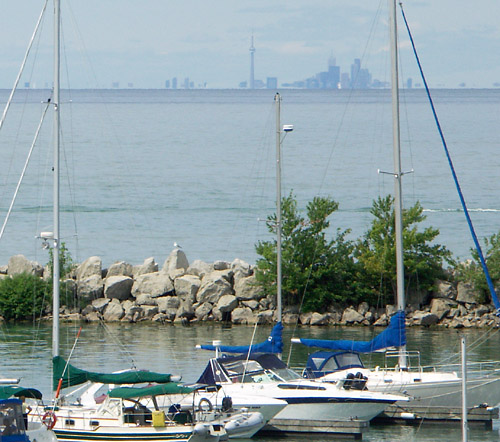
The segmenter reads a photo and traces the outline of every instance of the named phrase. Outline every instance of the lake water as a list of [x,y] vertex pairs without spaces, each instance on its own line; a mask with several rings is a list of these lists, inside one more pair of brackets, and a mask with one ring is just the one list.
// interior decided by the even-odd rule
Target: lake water
[[[181,244],[189,260],[201,259],[209,262],[239,258],[254,264],[257,257],[254,247],[258,240],[270,239],[263,220],[275,210],[275,130],[274,91],[262,90],[100,90],[64,92],[62,103],[62,131],[61,226],[63,239],[76,262],[94,255],[102,257],[105,266],[122,259],[136,265],[152,255],[161,265],[176,243]],[[359,237],[368,229],[371,219],[369,212],[373,199],[393,192],[393,178],[376,170],[392,172],[392,147],[390,93],[384,90],[346,91],[282,90],[282,124],[294,124],[295,130],[284,139],[282,156],[283,196],[293,191],[302,209],[316,195],[329,195],[341,204],[331,219],[331,228],[352,229],[351,239]],[[500,90],[436,90],[433,97],[479,238],[498,232],[500,226],[499,133]],[[402,118],[403,171],[415,170],[404,178],[404,203],[408,206],[420,200],[428,216],[426,223],[442,231],[438,240],[462,259],[468,258],[472,242],[423,90],[402,91]],[[0,265],[6,264],[10,256],[20,253],[43,264],[49,259],[35,235],[52,230],[51,121],[41,132],[4,237],[0,241]],[[0,136],[0,215],[5,216],[49,92],[41,90],[20,90]],[[6,101],[9,92],[0,90],[2,104]]]
[[[131,324],[111,324],[85,324],[72,356],[71,363],[78,367],[103,372],[134,367],[167,373],[182,374],[184,382],[192,382],[197,380],[212,353],[194,349],[196,344],[209,343],[214,339],[219,339],[226,344],[247,344],[255,330],[250,326],[228,326],[220,324],[196,325],[188,327],[147,323]],[[20,377],[22,386],[32,386],[41,389],[47,399],[51,397],[50,375],[51,371],[51,335],[50,324],[43,324],[39,326],[3,324],[0,329],[0,349],[3,356],[0,361],[0,377]],[[459,362],[460,335],[456,331],[416,328],[409,328],[408,333],[408,349],[422,351],[422,364],[437,363],[449,364]],[[448,426],[430,424],[413,426],[373,426],[362,436],[365,441],[427,442],[436,440],[449,442],[461,440],[460,425]],[[369,339],[375,331],[368,327],[356,327],[300,328],[285,327],[284,334],[285,349],[283,358],[293,366],[303,366],[307,355],[307,348],[294,345],[290,356],[289,343],[292,336],[296,337]],[[497,359],[500,342],[499,331],[467,330],[468,360],[473,361]],[[61,324],[61,355],[67,358],[74,344],[79,325]],[[471,428],[471,441],[496,441],[500,439],[499,423],[495,422],[493,430]],[[255,332],[255,343],[266,339],[270,326],[261,326]],[[365,358],[365,363],[372,365],[383,364],[382,355],[376,355],[372,358]],[[315,441],[336,440],[329,437],[316,436],[308,438]],[[285,438],[290,442],[304,441],[303,436]],[[258,441],[269,442],[278,439],[259,437]]]

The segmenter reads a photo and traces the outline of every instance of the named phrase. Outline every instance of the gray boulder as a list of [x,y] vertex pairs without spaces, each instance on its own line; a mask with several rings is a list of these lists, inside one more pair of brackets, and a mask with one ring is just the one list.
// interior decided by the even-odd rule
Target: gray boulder
[[440,298],[436,298],[431,301],[431,308],[430,312],[438,317],[438,321],[442,320],[442,319],[450,313],[451,308],[447,301],[445,300]]
[[455,289],[451,283],[447,281],[440,280],[436,280],[434,284],[435,290],[435,298],[441,298],[456,299],[457,294]]
[[215,271],[221,271],[226,270],[231,268],[231,264],[225,261],[219,260],[214,262],[213,266]]
[[93,307],[94,311],[96,311],[102,314],[105,308],[111,301],[109,298],[100,298],[92,301],[91,306]]
[[174,289],[176,294],[180,299],[185,300],[189,300],[192,304],[196,299],[196,295],[201,285],[201,281],[199,277],[194,275],[190,275],[186,274],[174,280]]
[[255,319],[252,310],[247,307],[238,307],[231,312],[231,317],[232,323],[237,324],[251,324],[255,323]]
[[213,265],[212,265],[200,260],[195,260],[188,268],[187,272],[185,273],[192,275],[200,277],[198,278],[203,278],[205,275],[210,273],[214,271],[214,269]]
[[248,307],[253,310],[259,309],[258,308],[259,306],[259,302],[255,300],[249,300],[247,301],[242,301],[241,304],[246,307]]
[[310,324],[311,325],[321,326],[328,325],[329,321],[329,315],[328,313],[322,314],[315,312],[311,315]]
[[230,284],[224,276],[225,276],[224,272],[216,271],[204,276],[201,282],[200,288],[197,294],[196,300],[201,303],[205,302],[209,302],[213,304],[216,304],[220,297],[228,294],[232,295],[234,292]]
[[457,296],[456,300],[461,303],[477,304],[477,295],[473,285],[468,283],[459,282],[457,286]]
[[94,257],[90,257],[81,264],[76,268],[76,276],[79,281],[95,276],[102,278],[102,259],[96,256],[92,256]]
[[202,321],[207,320],[212,310],[213,306],[210,302],[206,302],[199,304],[195,309],[194,314],[195,312],[195,317]]
[[220,297],[217,303],[217,307],[222,313],[226,312],[230,312],[232,311],[238,306],[238,302],[237,298],[233,295],[228,294]]
[[168,275],[160,272],[150,273],[137,276],[133,284],[131,292],[135,298],[141,294],[148,294],[154,297],[163,296],[174,292],[174,286],[172,281]]
[[131,289],[134,282],[132,278],[127,276],[108,276],[105,281],[104,290],[104,297],[112,299],[125,300],[131,297]]
[[91,300],[95,299],[102,298],[104,294],[104,283],[100,275],[93,275],[78,281],[77,292],[78,297],[84,300]]
[[136,305],[143,306],[147,305],[148,306],[157,306],[158,304],[157,300],[161,298],[153,298],[148,294],[140,294],[135,300]]
[[105,308],[103,314],[103,319],[107,322],[119,321],[123,317],[125,313],[123,307],[117,299],[113,299]]
[[112,276],[125,276],[132,277],[133,275],[133,268],[131,264],[127,263],[124,261],[120,261],[112,264],[109,268],[107,272],[106,277],[108,278]]
[[14,256],[10,257],[8,264],[8,275],[11,276],[19,274],[26,273],[34,275],[41,277],[43,274],[43,267],[39,264],[37,262],[28,260],[24,255],[19,254]]
[[166,296],[162,297],[156,298],[156,300],[158,307],[160,313],[165,313],[168,311],[173,312],[174,316],[176,312],[180,305],[180,300],[178,297],[174,296]]
[[145,260],[143,264],[134,266],[132,268],[132,276],[135,278],[140,275],[157,272],[158,270],[158,265],[155,261],[153,257],[150,257]]
[[195,312],[191,303],[186,301],[182,301],[180,304],[176,313],[175,320],[182,320],[186,319],[190,320],[194,318],[195,316]]
[[257,283],[255,275],[251,275],[251,276],[240,278],[235,281],[234,289],[236,298],[239,300],[259,300],[264,297],[264,293],[262,288]]
[[415,325],[427,326],[431,326],[437,324],[439,320],[438,316],[435,314],[428,312],[427,312],[418,311],[414,313],[412,320]]
[[177,248],[172,251],[164,263],[162,270],[165,273],[169,275],[172,279],[185,273],[189,266],[189,263],[185,254],[182,250]]
[[350,307],[346,309],[345,309],[342,316],[341,323],[347,325],[359,323],[363,322],[365,316],[361,314],[357,311],[351,307]]

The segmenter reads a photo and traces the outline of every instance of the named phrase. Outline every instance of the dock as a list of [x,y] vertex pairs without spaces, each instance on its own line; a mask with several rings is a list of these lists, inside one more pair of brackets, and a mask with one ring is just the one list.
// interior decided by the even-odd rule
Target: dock
[[[460,424],[462,417],[462,411],[461,407],[454,407],[450,408],[435,406],[409,406],[391,405],[380,415],[375,418],[372,422],[377,423],[397,423],[401,424],[424,423],[448,423],[452,424],[456,423]],[[499,409],[492,407],[475,407],[468,410],[468,414],[467,418],[470,425],[477,425],[484,426],[485,429],[492,429],[493,424],[493,420],[499,418]]]
[[341,421],[323,420],[310,420],[306,421],[302,420],[284,419],[272,419],[258,434],[302,433],[322,433],[337,437],[343,437],[356,440],[361,440],[363,432],[369,429],[369,422],[356,420]]

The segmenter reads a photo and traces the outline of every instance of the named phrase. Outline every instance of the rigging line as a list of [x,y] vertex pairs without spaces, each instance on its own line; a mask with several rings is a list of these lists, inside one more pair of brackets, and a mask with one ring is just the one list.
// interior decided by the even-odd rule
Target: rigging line
[[409,26],[403,8],[402,2],[399,3],[406,28],[408,32],[416,60],[425,88],[442,143],[452,174],[457,190],[461,204],[463,208],[472,238],[474,243],[484,272],[493,302],[496,308],[496,316],[500,318],[500,302],[497,296],[483,253],[473,226],[465,200],[453,164],[436,111],[420,61]]
[[43,6],[34,30],[29,43],[22,62],[20,69],[16,78],[12,89],[0,120],[0,130],[2,129],[5,119],[13,99],[14,94],[17,89],[18,84],[22,75],[24,71],[25,66],[34,41],[41,23],[47,6],[48,0],[46,0]]
[[49,98],[47,103],[43,112],[42,117],[38,126],[31,146],[20,177],[17,184],[15,191],[8,210],[3,224],[0,230],[0,240],[2,239],[4,232],[12,211],[15,202],[23,179],[25,174],[32,154],[37,141],[44,120],[48,109],[51,103]]
[[132,364],[131,368],[133,369],[137,369],[137,367],[131,352],[128,350],[126,345],[121,342],[112,332],[106,323],[103,318],[99,318],[99,323],[104,329],[108,336],[110,336],[115,343],[117,347],[123,351],[130,359],[131,364]]

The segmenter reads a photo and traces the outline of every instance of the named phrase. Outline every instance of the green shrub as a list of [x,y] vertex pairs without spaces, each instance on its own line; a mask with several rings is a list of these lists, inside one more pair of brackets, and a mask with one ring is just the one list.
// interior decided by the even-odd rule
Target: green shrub
[[50,285],[42,279],[34,275],[24,273],[8,277],[0,280],[0,313],[5,320],[22,320],[35,318],[41,315],[45,309],[51,302]]

